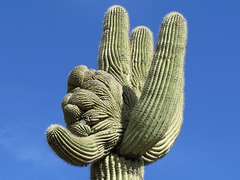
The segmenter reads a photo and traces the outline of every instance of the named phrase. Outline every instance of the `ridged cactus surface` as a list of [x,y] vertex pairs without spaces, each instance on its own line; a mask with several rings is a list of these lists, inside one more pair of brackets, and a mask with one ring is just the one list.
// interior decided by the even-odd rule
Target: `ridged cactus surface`
[[112,154],[111,152],[111,154],[107,156],[102,160],[92,164],[91,169],[91,179],[102,180],[102,179],[107,180],[116,180],[120,179],[120,180],[124,179],[135,180],[143,180],[144,174],[144,163],[142,159],[128,160],[123,157],[118,156],[117,154]]
[[183,119],[184,95],[184,64],[185,50],[187,35],[187,25],[186,21],[182,15],[176,12],[171,13],[166,16],[161,26],[156,47],[154,53],[152,32],[147,27],[141,26],[134,28],[129,39],[129,19],[127,11],[122,6],[113,6],[108,9],[105,15],[102,38],[99,50],[98,62],[99,70],[88,69],[87,67],[82,65],[75,67],[69,75],[67,93],[62,102],[62,107],[66,124],[66,128],[59,125],[51,125],[48,129],[46,134],[49,145],[56,153],[60,157],[71,164],[78,166],[84,166],[92,163],[91,172],[91,179],[100,179],[119,180],[124,179],[128,180],[133,179],[139,180],[144,178],[144,166],[157,160],[167,154],[175,141],[180,131]]

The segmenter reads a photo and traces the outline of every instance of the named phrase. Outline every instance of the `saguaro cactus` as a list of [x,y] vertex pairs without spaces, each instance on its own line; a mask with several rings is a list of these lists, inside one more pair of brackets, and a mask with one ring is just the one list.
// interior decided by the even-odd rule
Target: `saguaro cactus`
[[99,70],[88,69],[86,66],[81,65],[74,68],[68,78],[68,82],[67,95],[63,98],[62,107],[66,124],[66,128],[59,125],[51,125],[48,129],[46,134],[48,142],[52,149],[64,160],[76,166],[83,166],[91,164],[91,179],[106,179],[111,180],[118,179],[137,179],[144,179],[144,166],[155,161],[167,154],[175,141],[180,131],[183,118],[184,95],[183,91],[184,87],[184,62],[187,33],[187,25],[186,21],[182,15],[176,12],[172,12],[165,17],[161,27],[155,51],[153,49],[153,39],[151,31],[147,27],[141,26],[134,29],[129,40],[129,19],[126,10],[120,6],[113,6],[108,9],[105,15],[102,38],[99,50],[98,62]]

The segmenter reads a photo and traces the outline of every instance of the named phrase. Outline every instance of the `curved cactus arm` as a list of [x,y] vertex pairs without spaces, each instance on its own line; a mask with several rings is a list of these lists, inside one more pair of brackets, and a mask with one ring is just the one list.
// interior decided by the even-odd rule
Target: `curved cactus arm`
[[[144,161],[144,165],[147,165],[154,162],[160,158],[164,157],[170,150],[177,138],[180,132],[182,124],[183,119],[183,115],[180,109],[178,112],[176,115],[173,119],[173,121],[166,132],[164,137],[156,144],[142,156],[142,158]],[[178,108],[182,109],[183,108],[183,100],[179,100],[182,102],[182,104],[179,104]],[[184,97],[182,96],[181,96],[182,98]]]
[[153,51],[154,53],[153,46],[153,37],[152,33],[147,27],[143,26],[139,26],[132,30],[130,41],[131,43],[131,52],[132,70],[131,83],[133,87],[133,89],[137,96],[140,97],[144,84],[146,80],[151,63],[153,56]]
[[129,19],[127,11],[123,7],[119,6],[113,6],[108,9],[105,15],[104,22],[103,30],[104,30],[102,37],[101,43],[99,48],[98,63],[98,69],[103,70],[109,73],[119,82],[123,85],[127,85],[130,86],[130,75],[131,71],[130,66],[130,53],[129,34],[128,36],[129,30]]
[[[85,166],[107,155],[112,147],[112,142],[117,143],[119,136],[118,132],[116,130],[112,129],[105,130],[89,136],[85,137],[78,137],[73,134],[69,130],[58,125],[51,125],[48,129],[46,134],[48,142],[50,146],[56,153],[59,157],[73,165],[80,166]],[[108,143],[111,144],[111,147],[108,147]]]
[[[138,157],[144,155],[149,150],[158,142],[165,137],[166,133],[173,122],[177,113],[183,113],[183,108],[177,108],[182,102],[178,100],[183,99],[184,75],[184,62],[187,33],[187,25],[186,21],[182,15],[176,12],[172,12],[166,16],[161,27],[153,60],[143,91],[138,103],[133,110],[130,119],[129,124],[119,147],[119,153],[127,157]],[[178,121],[182,121],[182,117],[176,120]]]

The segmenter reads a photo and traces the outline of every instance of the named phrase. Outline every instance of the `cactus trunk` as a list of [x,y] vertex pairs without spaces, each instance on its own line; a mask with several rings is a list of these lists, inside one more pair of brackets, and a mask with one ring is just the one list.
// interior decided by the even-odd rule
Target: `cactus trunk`
[[144,178],[144,163],[142,159],[130,160],[128,160],[123,157],[120,157],[116,154],[112,153],[109,155],[97,162],[92,164],[91,169],[91,180],[123,180],[121,179],[128,180],[143,180]]

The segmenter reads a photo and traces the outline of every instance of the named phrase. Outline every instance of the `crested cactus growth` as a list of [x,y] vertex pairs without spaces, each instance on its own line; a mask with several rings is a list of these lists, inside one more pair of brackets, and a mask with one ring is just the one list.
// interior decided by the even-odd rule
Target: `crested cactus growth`
[[153,162],[166,155],[169,151],[176,139],[180,131],[183,119],[184,93],[184,62],[187,33],[187,25],[186,21],[182,15],[176,12],[172,12],[165,17],[161,27],[155,51],[153,49],[153,39],[151,31],[147,27],[141,26],[134,29],[129,40],[129,19],[126,10],[120,6],[114,6],[109,8],[105,16],[103,29],[104,29],[99,50],[98,62],[99,70],[88,69],[86,66],[81,65],[74,68],[68,78],[68,82],[67,95],[63,98],[62,107],[66,124],[66,128],[58,125],[51,125],[48,129],[46,134],[49,145],[62,159],[76,166],[83,166],[91,164],[91,179],[120,179],[134,179],[139,180],[144,178],[144,166]]

